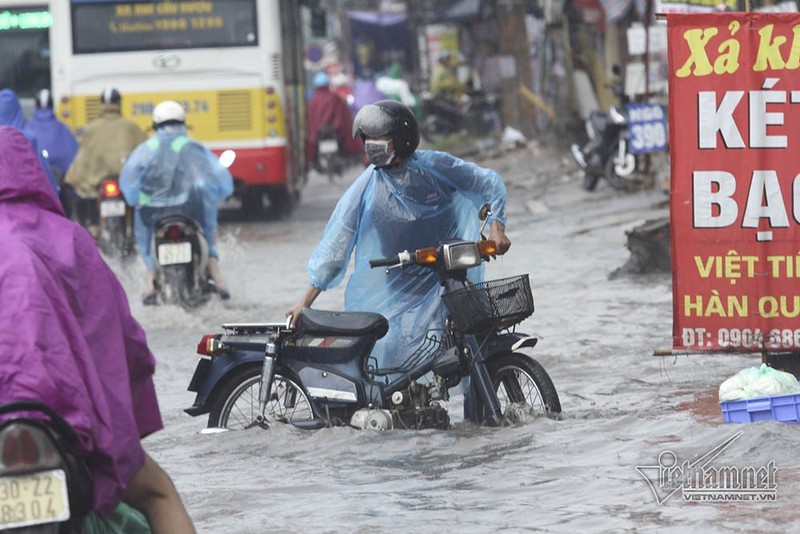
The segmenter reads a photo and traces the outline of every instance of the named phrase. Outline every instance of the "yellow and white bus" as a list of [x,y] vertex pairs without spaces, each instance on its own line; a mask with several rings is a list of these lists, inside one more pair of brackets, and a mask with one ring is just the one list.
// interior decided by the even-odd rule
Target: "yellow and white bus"
[[122,93],[122,114],[138,123],[143,130],[151,129],[151,112],[156,104],[168,98],[184,104],[190,135],[221,155],[234,158],[230,168],[236,183],[235,191],[246,213],[255,214],[262,210],[262,196],[266,193],[275,212],[288,213],[306,180],[305,144],[306,116],[303,51],[312,0],[161,0],[157,1],[61,0],[50,3],[53,23],[50,33],[52,89],[59,117],[76,131],[97,115],[101,90],[110,85]]

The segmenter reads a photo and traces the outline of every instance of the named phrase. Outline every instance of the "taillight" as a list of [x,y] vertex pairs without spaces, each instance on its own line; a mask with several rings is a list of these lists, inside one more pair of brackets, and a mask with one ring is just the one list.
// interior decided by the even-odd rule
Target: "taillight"
[[113,180],[107,180],[102,183],[102,195],[105,197],[118,197],[121,193],[117,182]]
[[176,225],[172,225],[167,228],[165,233],[165,237],[170,241],[176,242],[182,240],[184,235],[180,227]]
[[61,462],[59,452],[53,444],[51,439],[43,429],[27,423],[11,423],[0,430],[0,471],[4,472],[11,471],[23,471],[35,468],[50,468],[59,466]]
[[225,350],[225,345],[218,339],[216,334],[208,334],[203,336],[197,346],[197,354],[207,356],[213,356]]
[[2,433],[2,463],[5,468],[10,469],[21,469],[36,466],[40,458],[39,451],[31,429],[17,425],[12,425],[7,430]]

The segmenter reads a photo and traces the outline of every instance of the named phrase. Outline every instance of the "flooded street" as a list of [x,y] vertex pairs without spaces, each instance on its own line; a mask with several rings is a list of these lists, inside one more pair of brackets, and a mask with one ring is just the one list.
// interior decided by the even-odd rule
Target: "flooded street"
[[[657,188],[625,195],[611,190],[603,181],[594,193],[582,191],[575,168],[564,155],[530,148],[481,162],[504,175],[509,195],[510,253],[487,266],[486,279],[529,273],[537,311],[517,329],[540,338],[531,354],[547,369],[561,397],[563,420],[538,419],[514,427],[480,428],[459,422],[450,431],[362,431],[341,427],[310,432],[283,425],[269,430],[200,435],[208,419],[184,414],[195,398],[186,390],[197,360],[195,348],[202,334],[218,332],[223,322],[279,321],[307,288],[306,263],[338,198],[356,171],[334,184],[314,174],[293,214],[285,220],[253,223],[229,221],[221,225],[221,264],[233,298],[224,303],[216,299],[193,313],[170,307],[145,308],[140,301],[144,272],[137,260],[127,266],[112,264],[128,291],[134,316],[142,323],[158,363],[155,379],[166,429],[144,440],[147,449],[171,474],[200,533],[321,532],[488,532],[525,530],[555,532],[751,532],[786,531],[800,501],[800,462],[796,455],[799,427],[774,422],[740,425],[724,425],[715,394],[720,383],[743,368],[761,364],[759,355],[699,355],[662,358],[653,356],[654,350],[671,348],[672,310],[671,275],[653,274],[609,280],[609,274],[628,260],[625,232],[646,220],[667,215],[667,196]],[[776,501],[688,502],[680,487],[674,494],[658,485],[659,467],[693,461],[742,432],[710,461],[716,467],[778,468]],[[344,286],[321,295],[314,307],[340,310]],[[450,401],[451,419],[461,419],[460,397]]]

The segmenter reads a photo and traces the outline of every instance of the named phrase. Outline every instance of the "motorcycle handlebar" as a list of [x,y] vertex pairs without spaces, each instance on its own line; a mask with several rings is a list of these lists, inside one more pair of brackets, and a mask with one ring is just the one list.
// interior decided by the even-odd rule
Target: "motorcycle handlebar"
[[369,264],[371,268],[382,267],[388,266],[395,265],[400,263],[400,256],[396,255],[395,257],[389,258],[378,259],[370,260]]

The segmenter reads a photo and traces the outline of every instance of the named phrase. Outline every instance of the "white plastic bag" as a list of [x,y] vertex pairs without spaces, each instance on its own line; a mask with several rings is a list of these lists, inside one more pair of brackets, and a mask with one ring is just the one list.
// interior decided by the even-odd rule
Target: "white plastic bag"
[[760,368],[753,367],[744,369],[722,383],[719,390],[719,401],[727,401],[766,397],[770,397],[800,393],[800,386],[795,376],[790,373],[777,370],[762,363]]

